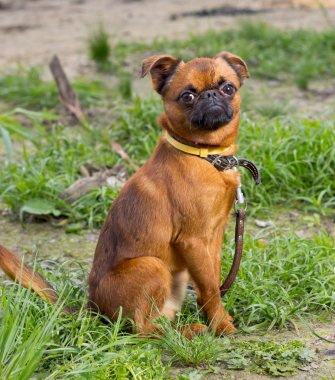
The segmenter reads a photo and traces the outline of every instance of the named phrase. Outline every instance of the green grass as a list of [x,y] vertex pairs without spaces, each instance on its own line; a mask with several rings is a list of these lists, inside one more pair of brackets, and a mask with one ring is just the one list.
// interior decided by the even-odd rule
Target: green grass
[[[79,169],[81,165],[88,166],[88,160],[93,158],[95,165],[112,166],[117,160],[115,154],[111,153],[108,143],[104,143],[104,148],[97,149],[96,146],[102,142],[97,142],[91,134],[88,138],[82,131],[80,138],[69,136],[75,131],[65,130],[60,125],[52,128],[37,152],[30,154],[25,148],[23,159],[15,162],[9,162],[6,166],[7,170],[2,171],[3,184],[7,183],[7,186],[2,188],[2,199],[8,204],[12,206],[14,212],[18,212],[23,205],[29,200],[38,199],[44,199],[54,206],[62,215],[70,217],[72,221],[85,221],[91,225],[98,225],[102,223],[111,200],[115,197],[116,191],[108,188],[94,190],[72,205],[68,204],[60,198],[60,194],[79,177]],[[13,196],[21,198],[19,203],[15,202]],[[91,157],[94,152],[95,158]]]
[[96,30],[93,30],[90,34],[88,38],[88,47],[89,57],[97,64],[98,68],[105,70],[109,68],[110,64],[111,46],[109,42],[109,37],[107,32],[103,24],[104,23],[100,23]]
[[0,339],[0,356],[1,360],[0,373],[0,377],[8,379],[29,379],[35,371],[39,364],[43,354],[43,350],[51,339],[52,331],[52,327],[60,313],[58,309],[54,311],[53,315],[50,315],[48,321],[35,325],[31,324],[32,313],[36,310],[36,306],[33,306],[30,295],[23,289],[16,286],[6,293],[2,291],[2,307],[0,321],[0,328],[1,332]]
[[[161,111],[160,100],[142,100],[137,97],[131,105],[115,106],[114,111],[115,120],[102,128],[93,127],[85,131],[78,126],[68,128],[60,124],[55,124],[46,130],[42,123],[40,114],[29,115],[34,119],[33,126],[29,129],[19,126],[13,117],[4,119],[3,125],[14,139],[18,135],[38,144],[32,151],[24,150],[23,157],[13,161],[8,160],[3,163],[3,169],[0,174],[0,191],[3,201],[12,208],[13,212],[18,214],[20,209],[28,201],[34,199],[43,199],[51,203],[64,216],[70,218],[71,222],[79,221],[91,226],[99,226],[103,222],[109,205],[118,192],[110,188],[94,190],[71,205],[59,197],[67,187],[80,177],[80,167],[89,163],[99,167],[111,167],[119,161],[118,156],[111,150],[110,143],[113,139],[120,143],[136,163],[143,164],[151,154],[160,132],[155,120]],[[281,118],[273,119],[259,118],[253,121],[245,115],[241,121],[239,143],[239,156],[244,156],[252,160],[262,169],[262,185],[255,188],[248,173],[244,174],[244,188],[253,211],[270,209],[275,205],[287,205],[287,199],[291,207],[320,212],[325,215],[330,214],[335,205],[335,183],[333,179],[333,170],[335,163],[335,136],[332,130],[331,122]]]
[[[284,235],[280,233],[276,236],[268,240],[253,238],[249,236],[246,240],[244,251],[244,257],[238,277],[233,289],[227,295],[226,303],[227,307],[236,317],[239,325],[252,330],[263,327],[271,328],[275,326],[283,328],[289,320],[302,316],[306,317],[327,312],[331,314],[335,311],[335,300],[334,296],[335,278],[333,270],[335,263],[335,250],[334,239],[325,232],[313,239],[299,238],[292,234]],[[228,274],[230,260],[223,260],[222,271],[222,279]],[[230,247],[224,257],[233,257],[233,251]]]
[[294,83],[303,89],[307,88],[310,81],[322,78],[333,78],[335,73],[335,29],[333,28],[320,33],[309,30],[282,31],[263,23],[242,23],[237,29],[231,30],[210,31],[200,35],[196,34],[184,40],[175,40],[161,39],[151,44],[137,43],[132,44],[120,43],[115,46],[115,61],[122,65],[123,60],[132,53],[136,57],[148,51],[152,54],[166,53],[181,57],[186,60],[198,56],[211,56],[223,50],[230,51],[244,58],[248,63],[252,76],[267,79],[279,79]]
[[[0,78],[0,109],[9,110],[11,111],[13,107],[19,107],[35,111],[48,110],[59,111],[59,106],[60,102],[55,82],[47,82],[42,79],[43,71],[40,67],[19,67],[14,71],[1,73]],[[109,105],[108,100],[110,96],[115,96],[115,91],[104,84],[106,82],[101,78],[96,78],[93,80],[82,79],[80,78],[73,81],[73,86],[80,99],[81,103],[85,108],[89,108],[93,105],[103,107]]]
[[[104,323],[97,317],[93,317],[86,311],[82,309],[76,315],[70,316],[60,314],[59,307],[51,307],[43,303],[28,291],[21,289],[16,286],[11,288],[5,287],[1,291],[3,300],[0,318],[0,327],[1,331],[0,350],[1,359],[0,374],[1,378],[12,379],[29,379],[38,371],[39,378],[50,379],[58,379],[66,377],[70,379],[87,378],[93,379],[95,378],[104,379],[107,371],[121,373],[126,371],[120,365],[125,357],[132,361],[128,367],[128,371],[135,373],[141,373],[142,359],[145,354],[145,348],[141,349],[142,358],[139,358],[135,348],[138,342],[135,336],[127,335],[120,332],[121,325],[120,321],[113,324],[109,322]],[[72,290],[77,288],[73,282],[71,286],[70,296],[74,297],[77,293]],[[155,372],[154,360],[152,369],[144,368],[149,372]],[[159,372],[163,374],[163,365],[159,362]],[[127,379],[127,375],[119,378]]]
[[235,370],[247,370],[253,372],[275,376],[282,376],[294,374],[298,366],[311,361],[315,358],[315,354],[310,350],[304,347],[300,341],[276,342],[272,340],[258,340],[256,339],[244,341],[237,339],[221,338],[219,339],[208,333],[202,336],[194,337],[191,341],[180,335],[175,328],[165,327],[164,330],[165,335],[160,338],[156,344],[164,350],[169,356],[173,364],[178,365],[201,366],[214,372],[218,370],[218,363],[226,369]]
[[56,86],[52,83],[43,81],[41,77],[41,70],[34,68],[27,69],[20,67],[14,72],[6,73],[0,76],[1,100],[6,102],[11,105],[17,105],[31,109],[39,109],[55,107],[58,103]]
[[250,199],[253,203],[253,207],[266,208],[281,204],[286,206],[318,211],[322,214],[330,214],[335,205],[335,183],[332,179],[332,173],[335,163],[335,136],[332,130],[332,122],[324,121],[313,121],[302,119],[283,119],[256,121],[245,118],[241,124],[239,144],[240,146],[239,155],[247,157],[259,165],[262,173],[262,185],[250,191],[250,178],[246,173],[246,192],[250,194]]
[[[216,366],[229,369],[241,369],[278,376],[292,374],[298,367],[314,358],[314,354],[298,341],[275,342],[267,339],[254,339],[246,341],[241,338],[217,338],[209,333],[189,341],[180,335],[177,330],[181,325],[205,320],[191,296],[173,326],[165,320],[161,321],[165,334],[157,340],[150,340],[127,334],[124,330],[122,321],[110,322],[91,315],[84,308],[72,315],[59,314],[62,303],[81,307],[86,304],[86,271],[75,263],[49,263],[42,272],[64,296],[59,306],[54,309],[28,291],[16,286],[3,285],[1,289],[2,299],[2,309],[0,315],[0,353],[3,365],[0,369],[0,376],[14,373],[27,373],[27,380],[35,372],[48,379],[67,378],[106,379],[110,378],[125,379],[166,379],[172,365],[180,369],[181,373],[188,373],[188,367],[196,367],[207,371]],[[235,315],[239,328],[250,332],[263,328],[284,327],[288,321],[300,317],[304,318],[322,312],[324,317],[334,309],[333,291],[335,284],[333,269],[335,262],[335,251],[329,236],[316,237],[308,241],[292,235],[287,237],[279,236],[268,240],[265,246],[248,236],[241,272],[234,287],[225,298],[227,309]],[[232,253],[231,243],[229,243],[224,258]],[[224,259],[223,274],[227,271],[228,263]]]

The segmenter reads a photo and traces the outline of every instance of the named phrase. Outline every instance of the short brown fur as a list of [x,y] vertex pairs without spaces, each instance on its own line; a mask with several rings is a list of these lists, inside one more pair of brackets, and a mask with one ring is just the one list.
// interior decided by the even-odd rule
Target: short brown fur
[[[111,318],[116,318],[121,308],[124,316],[129,316],[134,320],[137,332],[146,334],[158,331],[154,319],[164,314],[172,321],[182,304],[188,281],[192,280],[198,295],[198,302],[207,316],[210,328],[218,334],[227,333],[235,330],[232,319],[225,310],[220,298],[220,272],[222,239],[239,181],[239,175],[231,170],[219,172],[206,161],[176,149],[162,136],[150,159],[126,184],[112,206],[100,234],[89,279],[89,291],[90,307],[97,309]],[[248,74],[246,64],[238,57],[224,51],[213,58],[197,58],[187,63],[169,56],[153,56],[143,62],[142,75],[151,74],[154,89],[161,94],[165,111],[159,118],[160,126],[182,142],[194,146],[219,146],[228,147],[235,143],[238,133],[240,102],[239,87]],[[197,128],[189,121],[190,110],[180,102],[180,94],[190,84],[200,95],[211,89],[217,89],[222,81],[229,81],[236,89],[234,96],[229,98],[229,105],[234,112],[231,120],[216,130]],[[0,265],[12,278],[21,279],[24,287],[33,282],[33,289],[43,296],[42,290],[51,286],[37,275],[32,279],[32,271],[25,266],[21,277],[20,261],[0,245]],[[205,327],[201,325],[191,325],[183,330],[187,337],[204,331]],[[47,297],[54,302],[53,291]]]

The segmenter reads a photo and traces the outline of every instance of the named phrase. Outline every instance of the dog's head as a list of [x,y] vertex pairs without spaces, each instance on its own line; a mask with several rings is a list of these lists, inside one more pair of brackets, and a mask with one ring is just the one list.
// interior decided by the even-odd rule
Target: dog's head
[[186,63],[169,55],[158,55],[147,58],[142,65],[142,78],[150,72],[154,89],[161,95],[164,103],[165,113],[159,118],[162,127],[183,139],[194,144],[217,145],[229,145],[234,142],[237,135],[240,109],[240,98],[239,89],[244,79],[249,76],[246,64],[240,57],[227,52],[222,52],[211,58],[196,58]]

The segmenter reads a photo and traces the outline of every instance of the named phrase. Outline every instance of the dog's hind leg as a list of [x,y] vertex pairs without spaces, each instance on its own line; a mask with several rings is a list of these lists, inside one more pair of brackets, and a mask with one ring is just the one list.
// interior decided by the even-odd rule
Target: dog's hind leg
[[[163,315],[167,316],[170,321],[174,321],[177,312],[181,310],[182,304],[186,295],[187,285],[189,281],[190,277],[188,271],[184,270],[173,275],[171,293],[164,306],[162,313]],[[207,330],[207,326],[203,324],[197,323],[193,323],[191,324],[182,326],[177,329],[183,335],[189,339],[191,339],[196,336],[204,334]]]
[[116,318],[121,307],[123,316],[128,316],[134,320],[135,324],[135,332],[142,334],[150,334],[158,331],[156,326],[153,320],[161,315],[165,304],[169,298],[171,293],[172,278],[169,271],[161,260],[154,257],[147,256],[124,260],[119,263],[117,267],[107,272],[97,281],[91,274],[90,281],[90,300],[92,304],[96,304],[101,312],[112,319]]
[[165,303],[162,313],[164,315],[172,322],[175,318],[176,312],[181,311],[182,304],[186,294],[187,285],[189,280],[189,275],[187,270],[184,270],[173,275],[172,281],[171,292],[169,297]]
[[229,334],[236,329],[232,323],[232,318],[225,310],[220,297],[220,259],[217,257],[220,252],[212,250],[208,246],[202,239],[196,238],[190,238],[184,241],[180,244],[179,249],[187,265],[188,270],[192,279],[195,283],[198,297],[197,300],[202,309],[207,316],[210,323],[209,327],[218,335],[223,334]]

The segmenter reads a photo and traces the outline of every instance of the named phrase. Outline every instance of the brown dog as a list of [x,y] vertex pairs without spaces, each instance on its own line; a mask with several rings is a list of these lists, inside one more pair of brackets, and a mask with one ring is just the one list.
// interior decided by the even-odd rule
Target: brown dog
[[[210,328],[218,334],[231,332],[235,328],[220,299],[220,265],[223,234],[239,183],[239,174],[230,169],[220,173],[208,162],[198,157],[215,152],[227,155],[234,154],[240,116],[240,95],[238,91],[244,79],[248,77],[247,66],[242,59],[227,52],[222,52],[211,58],[196,58],[187,63],[166,55],[150,57],[143,62],[142,75],[151,74],[154,89],[160,94],[164,103],[165,112],[159,117],[159,124],[166,132],[161,138],[151,158],[126,184],[112,206],[99,238],[89,279],[89,292],[90,306],[115,319],[121,307],[124,315],[132,316],[138,333],[153,333],[158,329],[153,320],[162,314],[173,320],[183,301],[188,281],[192,279],[198,294],[198,302],[208,317]],[[20,260],[0,245],[0,266],[13,278],[20,278]],[[51,286],[39,276],[35,276],[32,288],[44,297],[54,302],[55,294],[52,290],[44,291]],[[33,275],[30,268],[25,267],[23,285],[29,284]],[[195,332],[204,330],[204,325],[194,325],[190,328]]]

